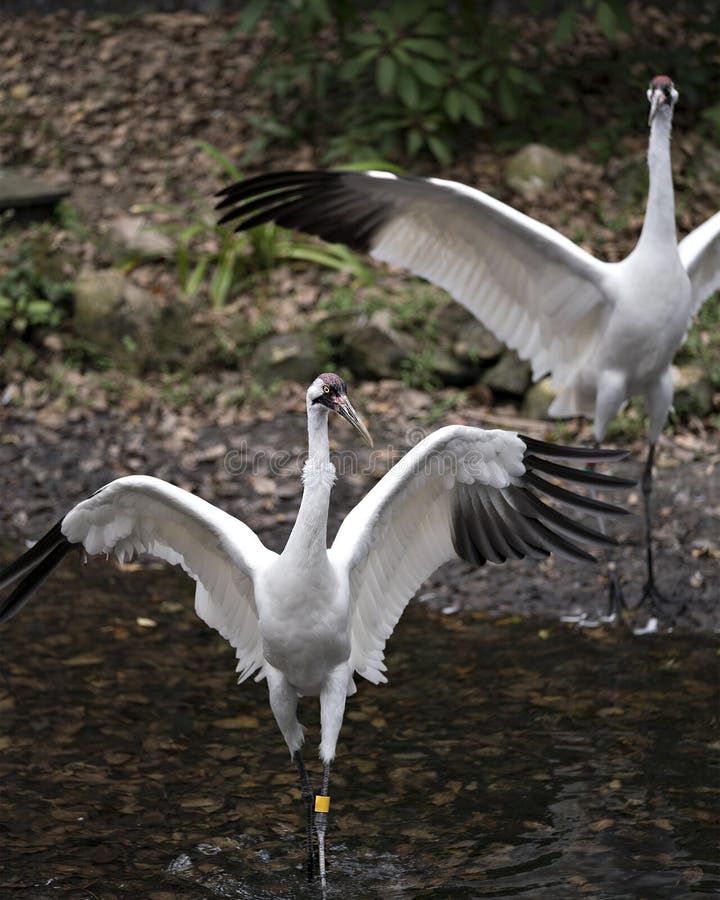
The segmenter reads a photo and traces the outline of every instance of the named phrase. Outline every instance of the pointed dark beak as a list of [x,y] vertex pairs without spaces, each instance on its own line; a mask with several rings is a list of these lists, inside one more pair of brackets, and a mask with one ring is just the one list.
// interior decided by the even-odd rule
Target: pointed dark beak
[[360,434],[366,444],[371,448],[373,447],[373,440],[369,432],[364,424],[355,411],[347,396],[338,396],[336,404],[332,407],[337,413],[353,425]]

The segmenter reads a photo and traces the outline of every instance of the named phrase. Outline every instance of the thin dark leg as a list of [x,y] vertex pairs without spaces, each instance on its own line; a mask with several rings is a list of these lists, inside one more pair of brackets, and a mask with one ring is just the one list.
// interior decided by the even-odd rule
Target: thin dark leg
[[293,756],[297,766],[301,785],[301,796],[306,808],[307,852],[307,873],[308,881],[312,882],[314,878],[314,855],[313,822],[314,794],[301,753],[298,749]]
[[[587,612],[563,616],[562,621],[569,622],[584,628],[595,628],[621,621],[622,613],[627,607],[614,560],[610,560],[607,567],[608,587],[608,607],[605,615],[591,615]],[[605,518],[599,514],[598,519],[598,529],[604,536],[607,532]],[[590,488],[591,497],[597,500],[597,492],[595,488]],[[594,470],[597,464],[589,461],[586,468]],[[594,445],[596,449],[600,447],[599,441],[595,441]]]
[[[623,609],[627,609],[619,578],[614,560],[611,560],[608,564],[607,577],[608,575],[608,609],[606,615],[606,621],[615,621],[616,617],[621,617]],[[598,526],[602,534],[606,534],[606,521],[602,516],[598,516]],[[594,445],[599,449],[600,445],[597,440]],[[592,495],[594,498],[595,492],[593,489]],[[590,464],[594,469],[594,464]]]
[[[644,502],[647,578],[638,607],[642,605],[649,599],[652,614],[659,618],[668,618],[667,613],[663,611],[662,607],[666,608],[671,605],[669,600],[659,591],[655,584],[651,518],[652,471],[654,463],[655,443],[650,443],[645,467],[643,472],[641,484]],[[685,607],[685,602],[675,611],[674,616],[681,612]]]
[[325,763],[323,768],[322,789],[321,794],[316,797],[315,804],[316,811],[315,816],[315,825],[318,841],[318,859],[322,893],[325,897],[326,885],[325,844],[325,836],[327,820],[327,815],[329,808],[329,787],[330,763]]

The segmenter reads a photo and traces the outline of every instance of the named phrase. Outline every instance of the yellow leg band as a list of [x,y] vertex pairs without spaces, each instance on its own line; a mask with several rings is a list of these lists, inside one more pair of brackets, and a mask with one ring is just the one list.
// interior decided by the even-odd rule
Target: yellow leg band
[[315,800],[315,812],[326,813],[329,811],[330,805],[330,797],[323,795],[316,795]]

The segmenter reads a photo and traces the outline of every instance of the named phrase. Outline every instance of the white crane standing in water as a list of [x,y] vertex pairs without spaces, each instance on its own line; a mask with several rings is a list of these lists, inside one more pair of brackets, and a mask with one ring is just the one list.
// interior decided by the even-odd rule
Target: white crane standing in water
[[[370,435],[348,400],[345,383],[335,374],[323,373],[313,381],[306,394],[309,452],[303,471],[303,494],[298,516],[284,550],[279,555],[267,548],[247,525],[205,501],[167,482],[147,476],[119,477],[76,506],[35,545],[0,574],[0,589],[20,580],[0,609],[0,623],[14,616],[75,544],[91,554],[115,554],[122,562],[143,551],[180,566],[196,580],[195,608],[199,616],[223,635],[236,650],[240,682],[256,672],[256,680],[267,678],[271,708],[299,772],[307,816],[308,876],[313,877],[313,809],[321,883],[325,886],[325,838],[330,770],[344,714],[345,698],[355,692],[354,672],[374,683],[385,682],[384,647],[408,601],[426,578],[445,561],[458,557],[478,565],[525,557],[542,558],[551,552],[580,561],[594,558],[574,542],[613,545],[612,539],[579,523],[543,501],[542,494],[582,511],[603,516],[622,514],[626,510],[565,489],[542,475],[595,487],[628,487],[634,482],[552,462],[552,458],[580,462],[616,460],[625,456],[624,451],[561,447],[508,432],[456,425],[436,430],[407,453],[344,519],[331,548],[327,548],[328,505],[336,471],[329,457],[328,415],[331,410],[349,420],[371,446]],[[320,696],[322,791],[314,796],[302,758],[303,730],[296,713],[298,696]]]
[[[667,602],[654,583],[650,503],[655,447],[672,404],[671,361],[701,304],[720,286],[720,211],[677,243],[670,150],[672,112],[679,95],[668,76],[656,76],[646,93],[650,104],[649,187],[646,215],[638,243],[630,255],[619,263],[600,262],[558,232],[482,192],[453,181],[396,176],[382,171],[329,171],[281,172],[255,177],[223,189],[218,208],[227,210],[220,222],[239,219],[238,231],[269,221],[318,235],[415,272],[445,289],[531,365],[535,380],[550,372],[557,395],[550,409],[551,416],[594,416],[595,441],[601,442],[612,419],[632,395],[644,395],[649,416],[649,448],[642,480],[645,509],[647,575],[641,602],[650,599],[654,614]],[[611,578],[611,601],[623,602],[619,584]]]

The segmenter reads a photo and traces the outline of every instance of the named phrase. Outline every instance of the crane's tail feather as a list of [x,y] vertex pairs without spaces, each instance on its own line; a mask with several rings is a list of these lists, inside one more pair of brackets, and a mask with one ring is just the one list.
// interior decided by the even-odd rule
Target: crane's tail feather
[[19,612],[22,607],[29,601],[38,588],[68,553],[72,545],[61,532],[61,522],[59,522],[30,549],[6,568],[0,575],[0,590],[21,578],[20,582],[0,608],[0,623],[6,622]]

